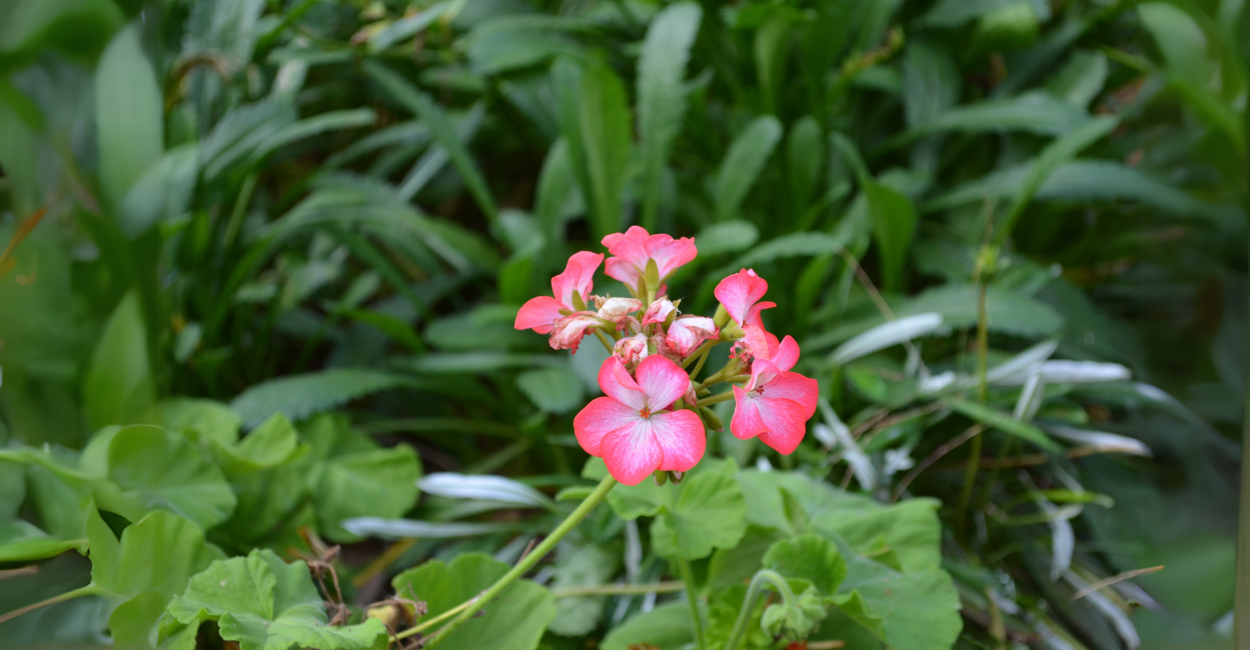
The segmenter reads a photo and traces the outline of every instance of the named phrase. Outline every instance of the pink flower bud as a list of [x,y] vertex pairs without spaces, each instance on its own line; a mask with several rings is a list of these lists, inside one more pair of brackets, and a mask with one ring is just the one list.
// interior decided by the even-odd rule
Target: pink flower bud
[[605,320],[620,324],[623,321],[632,313],[641,309],[642,304],[639,300],[631,298],[609,298],[598,308],[598,316]]
[[683,358],[688,356],[701,343],[705,340],[718,337],[720,333],[711,318],[695,316],[683,316],[676,319],[668,329],[666,340],[667,344]]
[[554,349],[570,349],[575,353],[588,328],[605,324],[595,313],[587,311],[574,313],[556,320],[550,338],[550,346]]
[[641,333],[633,336],[624,338],[618,341],[614,347],[613,354],[622,361],[623,364],[631,367],[647,357],[649,354],[647,337]]
[[676,310],[676,306],[671,301],[666,298],[662,298],[653,302],[648,308],[645,314],[642,325],[646,325],[656,323],[663,323],[672,312]]

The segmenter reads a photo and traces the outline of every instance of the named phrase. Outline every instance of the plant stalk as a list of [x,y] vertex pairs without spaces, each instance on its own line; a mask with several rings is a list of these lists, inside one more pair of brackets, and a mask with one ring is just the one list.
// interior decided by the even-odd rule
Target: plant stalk
[[603,498],[618,483],[615,478],[608,476],[596,488],[561,524],[536,547],[516,564],[512,569],[478,597],[464,604],[464,608],[457,617],[445,626],[423,646],[423,650],[430,650],[438,645],[470,619],[474,617],[483,606],[494,599],[506,588],[522,576],[553,549],[557,543],[577,526],[581,521]]
[[6,613],[0,616],[0,623],[6,622],[31,611],[83,596],[96,595],[103,593],[102,589],[93,583],[53,597]]
[[702,407],[707,406],[733,399],[736,396],[732,390],[698,400],[696,407]]
[[686,589],[685,583],[680,581],[664,581],[659,583],[643,584],[629,584],[623,585],[617,584],[567,588],[561,589],[553,589],[552,594],[556,599],[583,596],[616,595],[642,595],[654,593],[672,593]]
[[[977,346],[978,362],[979,400],[984,403],[988,395],[988,328],[987,287],[984,281],[978,277],[979,292],[978,298]],[[962,528],[966,512],[979,469],[984,436],[977,435],[971,442],[969,453],[969,461],[960,495],[956,517],[957,527]]]
[[691,611],[691,617],[696,643],[697,650],[707,650],[707,645],[702,618],[698,606],[697,590],[692,571],[688,560],[682,557],[677,560],[678,566],[685,588]]
[[748,588],[741,610],[732,632],[723,650],[736,650],[743,636],[750,621],[755,604],[761,594],[766,583],[770,583],[781,595],[785,604],[792,604],[795,599],[793,592],[784,577],[772,570],[766,569],[761,569],[754,576]]

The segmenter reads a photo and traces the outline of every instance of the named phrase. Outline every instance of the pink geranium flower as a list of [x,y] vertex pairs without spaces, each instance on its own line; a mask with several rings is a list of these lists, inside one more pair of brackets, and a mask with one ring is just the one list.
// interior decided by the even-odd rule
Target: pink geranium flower
[[647,336],[643,334],[638,334],[630,337],[624,337],[615,343],[613,351],[613,355],[620,360],[627,366],[632,366],[636,364],[647,357],[649,353]]
[[676,310],[675,306],[671,301],[666,298],[662,298],[655,301],[650,305],[645,313],[642,323],[644,325],[663,323],[672,312]]
[[616,356],[609,357],[600,369],[598,381],[606,396],[595,399],[574,418],[574,430],[578,442],[587,453],[603,458],[610,474],[624,484],[634,486],[657,470],[688,471],[697,464],[705,452],[706,440],[703,424],[698,415],[688,410],[665,411],[691,387],[688,375],[672,361],[661,356],[653,355],[642,360],[636,370],[636,381]]
[[699,344],[706,340],[718,337],[720,332],[712,319],[707,317],[693,316],[682,316],[674,320],[667,333],[666,342],[669,347],[674,350],[683,358],[689,356]]
[[776,303],[759,301],[767,291],[769,285],[751,269],[742,269],[737,273],[724,278],[715,289],[714,294],[737,324],[743,327],[749,324],[763,325],[758,313],[764,309],[775,307]]
[[569,259],[564,272],[551,279],[553,297],[540,296],[527,301],[518,312],[515,323],[515,329],[530,329],[543,335],[551,332],[557,320],[578,310],[573,300],[575,293],[584,304],[593,286],[593,275],[603,261],[604,255],[583,251],[575,254]]
[[762,442],[783,454],[791,454],[805,435],[807,421],[815,414],[818,397],[818,383],[814,380],[790,371],[799,358],[799,347],[792,337],[787,336],[775,347],[771,345],[761,328],[749,325],[746,339],[753,358],[750,380],[743,386],[734,385],[735,409],[730,428],[732,433],[741,440],[758,436]]
[[607,324],[593,312],[585,311],[580,311],[559,318],[553,325],[549,342],[552,349],[569,349],[575,354],[588,328]]
[[620,281],[632,289],[638,289],[649,260],[655,259],[661,281],[679,267],[693,260],[698,253],[692,238],[673,239],[670,235],[661,234],[651,235],[642,227],[632,226],[624,233],[616,233],[605,236],[602,241],[613,257],[608,259],[605,268],[605,274]]

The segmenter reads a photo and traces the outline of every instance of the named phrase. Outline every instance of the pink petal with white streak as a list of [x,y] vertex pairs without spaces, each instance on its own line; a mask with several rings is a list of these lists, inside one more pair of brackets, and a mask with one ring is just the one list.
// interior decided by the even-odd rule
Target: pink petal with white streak
[[593,400],[576,415],[574,422],[575,435],[581,447],[591,456],[601,456],[601,442],[603,437],[612,431],[628,426],[643,419],[638,411],[610,397],[600,397]]
[[647,396],[647,408],[653,413],[668,407],[682,396],[690,386],[689,375],[672,361],[661,356],[652,355],[640,362],[636,370],[637,384]]
[[790,370],[796,364],[800,354],[799,346],[792,337],[787,335],[781,342],[775,352],[770,356],[770,360],[780,371],[785,372]]
[[816,410],[819,396],[818,381],[794,372],[782,372],[764,385],[763,398],[783,398],[793,401],[803,407],[802,410],[805,420],[813,416]]
[[555,298],[547,296],[539,296],[529,300],[519,310],[514,325],[517,330],[531,329],[540,334],[546,334],[551,331],[555,322],[564,316],[559,312],[563,307]]
[[688,356],[701,343],[706,340],[717,337],[719,333],[712,318],[693,316],[684,316],[675,320],[668,330],[666,342],[684,358]]
[[576,312],[572,315],[563,317],[556,321],[552,330],[549,342],[552,349],[570,349],[575,353],[588,328],[601,324],[600,319],[592,312]]
[[735,397],[735,409],[730,425],[731,434],[740,439],[750,439],[767,430],[767,426],[759,415],[758,410],[758,405],[749,392],[736,385],[732,387]]
[[572,296],[576,292],[584,301],[593,287],[593,275],[603,260],[604,255],[582,250],[569,258],[565,271],[552,278],[553,295],[562,302],[566,308],[573,309]]
[[601,453],[610,474],[624,485],[636,485],[649,476],[659,467],[663,459],[663,451],[654,434],[647,420],[639,419],[636,423],[617,429],[603,436],[600,446]]
[[606,395],[632,408],[637,412],[641,411],[647,404],[645,394],[618,358],[611,356],[602,365],[598,375],[598,383]]
[[642,303],[638,299],[614,297],[606,300],[603,305],[598,311],[599,317],[617,323],[619,323],[624,320],[632,313],[637,311],[642,308]]
[[670,300],[664,298],[655,301],[649,306],[644,316],[642,324],[644,325],[664,322],[667,318],[676,308]]
[[655,439],[662,449],[663,457],[658,469],[670,471],[689,471],[702,459],[706,449],[706,436],[702,420],[695,412],[688,410],[678,410],[653,414],[649,419]]

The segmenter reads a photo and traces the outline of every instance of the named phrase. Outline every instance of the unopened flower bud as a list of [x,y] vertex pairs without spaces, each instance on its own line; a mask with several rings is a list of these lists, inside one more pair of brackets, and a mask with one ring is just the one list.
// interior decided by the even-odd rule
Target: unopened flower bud
[[593,312],[584,311],[574,313],[559,319],[555,322],[550,339],[550,346],[554,349],[570,349],[575,353],[588,328],[604,324],[602,320]]
[[716,338],[719,333],[713,319],[696,316],[683,316],[673,321],[668,330],[666,341],[669,347],[673,349],[683,358],[689,355],[699,344],[708,339]]
[[725,306],[723,304],[719,304],[713,318],[714,322],[718,328],[723,328],[726,324],[730,322],[731,317]]
[[646,336],[642,334],[637,335],[620,339],[614,346],[613,354],[619,358],[626,365],[632,367],[649,355],[648,345],[648,341]]
[[656,323],[663,323],[668,317],[672,313],[677,309],[674,303],[666,298],[662,298],[655,301],[648,307],[643,319],[642,325],[646,325]]
[[609,298],[598,308],[598,316],[602,319],[616,323],[620,323],[626,319],[630,314],[637,311],[641,308],[642,304],[639,300],[631,298]]

